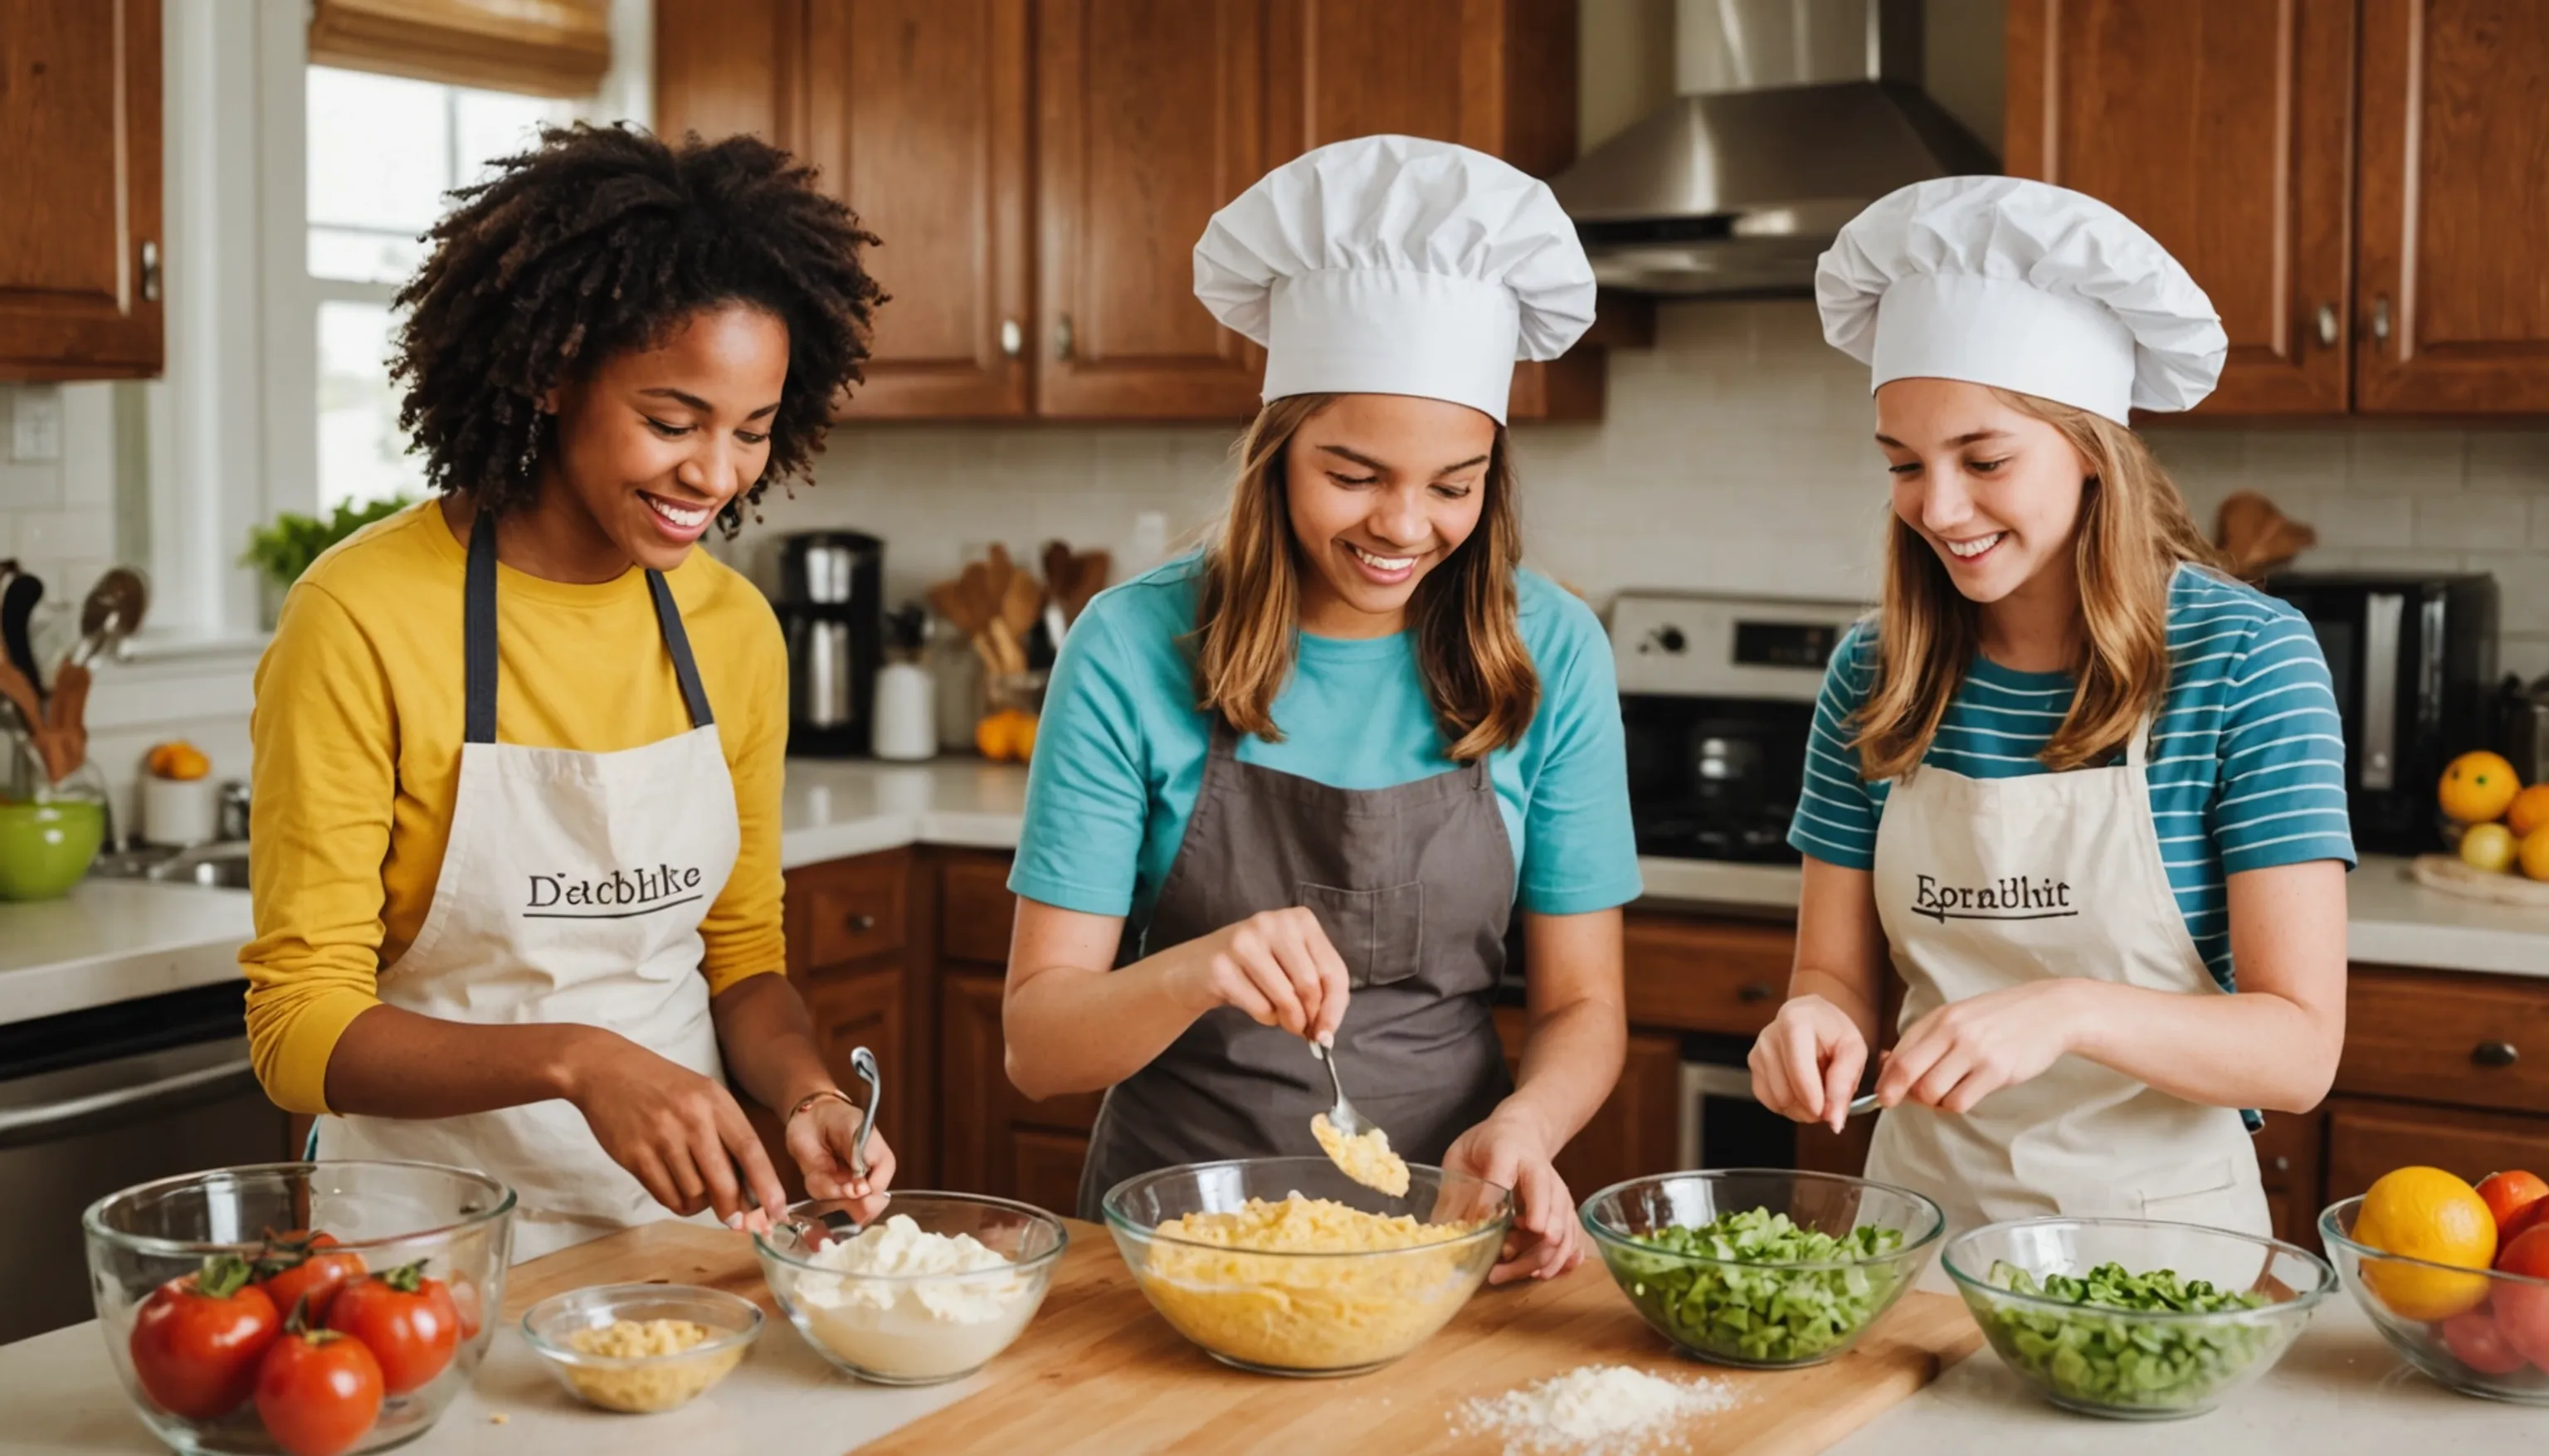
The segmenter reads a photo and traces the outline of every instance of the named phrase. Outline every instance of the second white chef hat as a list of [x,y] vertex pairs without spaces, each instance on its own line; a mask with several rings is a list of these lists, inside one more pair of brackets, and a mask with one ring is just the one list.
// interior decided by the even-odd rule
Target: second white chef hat
[[1872,388],[1906,376],[1947,378],[1998,387],[2066,404],[2127,424],[2129,410],[2184,410],[2201,402],[2217,384],[2226,353],[2226,336],[2207,296],[2172,256],[2131,220],[2094,198],[2049,184],[2008,177],[1954,177],[1909,185],[1874,203],[1847,225],[1818,262],[1816,293],[1828,341],[1872,367]]
[[1591,324],[1595,280],[1571,223],[1544,183],[1495,158],[1457,144],[1384,135],[1332,143],[1277,167],[1214,216],[1193,252],[1196,295],[1221,322],[1268,348],[1265,400],[1309,393],[1404,394],[1453,401],[1504,420],[1514,361],[1557,358]]

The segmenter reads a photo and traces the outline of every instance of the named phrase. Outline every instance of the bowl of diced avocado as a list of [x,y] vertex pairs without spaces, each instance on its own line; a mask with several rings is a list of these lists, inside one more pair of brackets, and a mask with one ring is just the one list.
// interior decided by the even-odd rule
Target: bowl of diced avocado
[[2337,1283],[2324,1260],[2282,1240],[2195,1225],[2130,1219],[2042,1218],[1988,1225],[1949,1241],[1941,1261],[1997,1354],[2058,1407],[2080,1412],[2119,1418],[2170,1418],[2202,1413],[2273,1366]]
[[1847,1176],[1781,1169],[1730,1169],[1655,1175],[1613,1185],[1587,1199],[1578,1214],[1613,1278],[1650,1326],[1682,1352],[1710,1362],[1757,1368],[1787,1368],[1824,1363],[1848,1349],[1919,1276],[1940,1240],[1945,1223],[1937,1204],[1908,1190]]

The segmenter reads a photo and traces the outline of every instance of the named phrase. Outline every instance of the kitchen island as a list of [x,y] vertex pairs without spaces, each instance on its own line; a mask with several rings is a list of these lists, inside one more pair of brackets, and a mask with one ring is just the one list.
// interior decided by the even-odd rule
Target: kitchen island
[[[1345,1428],[1391,1436],[1364,1449],[1496,1453],[1492,1438],[1460,1436],[1453,1416],[1468,1395],[1494,1395],[1539,1374],[1518,1352],[1572,1337],[1585,1361],[1633,1360],[1684,1380],[1726,1375],[1714,1367],[1672,1360],[1638,1324],[1598,1267],[1581,1268],[1558,1285],[1481,1294],[1438,1341],[1475,1341],[1449,1373],[1423,1349],[1403,1363],[1355,1380],[1295,1384],[1236,1374],[1181,1344],[1124,1288],[1128,1277],[1099,1229],[1076,1224],[1070,1269],[1021,1344],[978,1377],[917,1391],[864,1386],[832,1372],[774,1311],[742,1238],[694,1228],[639,1230],[519,1267],[486,1364],[434,1430],[407,1449],[417,1453],[615,1450],[627,1456],[828,1456],[879,1443],[892,1450],[1106,1453],[1189,1450],[1326,1452],[1358,1449],[1310,1433]],[[2457,1397],[2402,1369],[2346,1296],[2335,1295],[2278,1368],[2215,1413],[2158,1427],[2070,1416],[2046,1407],[1987,1352],[1952,1363],[1929,1390],[1891,1406],[1931,1371],[1870,1363],[1861,1389],[1833,1389],[1841,1361],[1818,1371],[1747,1375],[1739,1404],[1653,1451],[1744,1449],[1728,1439],[1782,1417],[1805,1441],[1756,1449],[1860,1453],[2144,1452],[2158,1439],[2179,1454],[2378,1451],[2408,1443],[2536,1442],[2543,1411]],[[743,1366],[710,1394],[673,1413],[639,1417],[600,1413],[573,1402],[536,1363],[513,1322],[531,1297],[584,1284],[646,1277],[718,1285],[760,1300],[774,1317]],[[119,1388],[94,1324],[81,1324],[0,1349],[0,1450],[34,1456],[157,1451]],[[1016,1428],[1037,1419],[1045,1439],[977,1444],[961,1433]],[[1561,1323],[1544,1318],[1563,1303],[1614,1318]],[[1185,1433],[1157,1440],[1103,1415],[1111,1408],[1149,1431],[1174,1426]],[[1951,1308],[1958,1328],[1947,1357],[1978,1342]],[[1114,1327],[1086,1330],[1098,1313]]]

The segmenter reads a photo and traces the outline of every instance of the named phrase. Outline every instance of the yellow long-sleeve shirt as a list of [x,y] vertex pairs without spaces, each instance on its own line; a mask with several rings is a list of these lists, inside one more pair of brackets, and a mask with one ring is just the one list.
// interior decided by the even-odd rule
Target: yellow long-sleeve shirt
[[[434,895],[456,795],[464,713],[462,609],[465,552],[431,500],[375,524],[322,556],[291,591],[255,678],[251,882],[256,937],[239,955],[249,986],[245,1015],[255,1069],[270,1098],[288,1111],[324,1113],[327,1064],[345,1026],[376,1002],[376,977],[413,943]],[[713,992],[753,974],[784,969],[780,821],[787,721],[786,644],[768,602],[742,576],[697,550],[669,578],[718,729],[741,822],[738,862],[702,927],[705,972]],[[608,753],[682,734],[691,726],[640,570],[604,585],[562,585],[499,567],[499,741]]]

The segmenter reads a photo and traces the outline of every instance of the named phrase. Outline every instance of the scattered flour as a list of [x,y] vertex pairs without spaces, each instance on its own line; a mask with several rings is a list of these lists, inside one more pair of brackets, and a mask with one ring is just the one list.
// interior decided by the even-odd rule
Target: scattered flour
[[1505,1456],[1638,1456],[1682,1421],[1732,1407],[1737,1399],[1722,1383],[1710,1380],[1682,1383],[1625,1366],[1588,1365],[1495,1398],[1470,1400],[1457,1418],[1466,1431],[1501,1436]]

